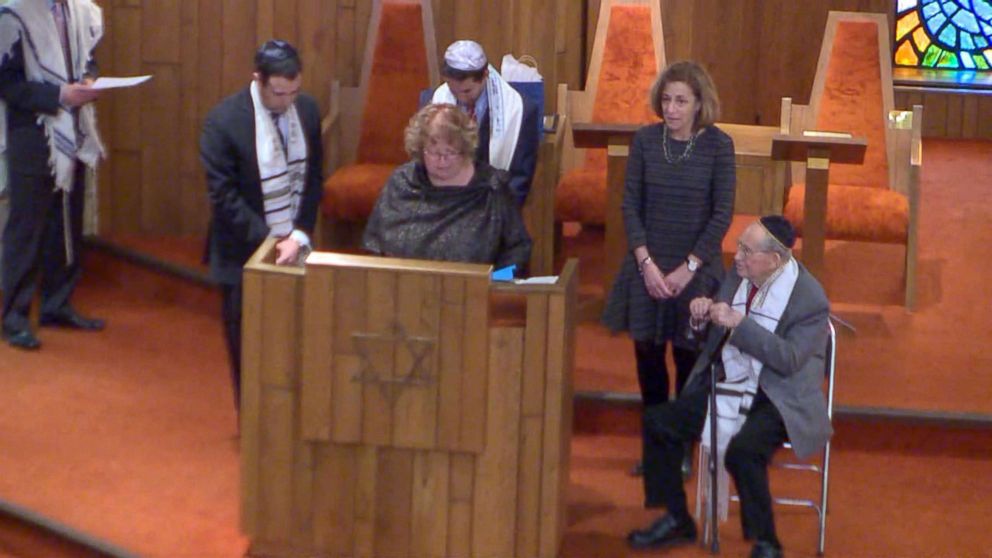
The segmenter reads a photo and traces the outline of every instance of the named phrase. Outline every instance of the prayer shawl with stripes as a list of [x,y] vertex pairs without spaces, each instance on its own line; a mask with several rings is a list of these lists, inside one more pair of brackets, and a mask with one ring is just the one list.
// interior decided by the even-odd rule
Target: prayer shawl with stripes
[[289,235],[293,230],[305,182],[308,148],[295,103],[281,116],[287,119],[287,135],[284,149],[280,134],[270,113],[262,103],[257,81],[252,80],[250,87],[250,92],[254,108],[256,152],[264,203],[265,220],[270,229],[270,236],[282,238]]
[[[509,170],[518,141],[523,119],[523,101],[519,93],[503,79],[493,66],[489,65],[486,86],[486,93],[489,106],[490,129],[489,148],[489,165],[501,170]],[[432,103],[458,104],[447,84],[442,84],[434,93]]]
[[[69,82],[69,76],[83,76],[91,59],[91,55],[103,34],[102,10],[89,0],[65,0],[69,15],[68,24],[68,37],[71,54],[72,72],[68,71],[55,22],[49,3],[44,0],[11,0],[0,8],[0,57],[9,57],[15,44],[21,40],[24,59],[26,77],[29,81],[49,83],[60,86]],[[74,123],[73,113],[68,107],[62,106],[55,115],[41,114],[39,118],[49,142],[49,164],[55,178],[56,189],[67,191],[72,189],[76,158],[91,168],[95,166],[105,151],[97,132],[94,105],[89,103],[78,109],[78,130]],[[0,153],[6,152],[6,105],[0,100]]]

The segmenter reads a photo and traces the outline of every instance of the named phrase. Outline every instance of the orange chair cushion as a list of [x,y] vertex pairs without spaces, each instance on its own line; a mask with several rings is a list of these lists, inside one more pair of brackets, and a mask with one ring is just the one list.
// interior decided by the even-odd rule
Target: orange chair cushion
[[[384,2],[372,59],[357,149],[356,162],[397,165],[408,161],[404,148],[403,133],[411,116],[417,112],[420,91],[430,86],[421,9],[420,4]],[[354,133],[345,129],[344,133]]]
[[357,164],[345,166],[336,171],[326,180],[321,208],[324,215],[335,220],[350,222],[363,222],[369,217],[381,190],[396,167],[391,164]]
[[595,168],[581,167],[565,173],[556,190],[555,213],[557,220],[562,222],[573,221],[589,224],[601,225],[605,224],[605,219],[607,192],[605,187],[606,181],[606,168]]
[[[591,120],[597,123],[626,123],[639,124],[658,121],[650,106],[649,96],[650,88],[657,76],[657,67],[652,30],[650,6],[642,5],[619,5],[612,6],[593,105]],[[606,192],[606,149],[588,149],[582,166],[567,173],[560,182],[556,191],[556,219],[560,221],[576,221],[592,224],[603,224],[605,220]]]
[[831,165],[830,179],[838,184],[852,186],[889,189],[889,171],[886,144],[886,117],[884,109],[878,40],[879,26],[873,22],[842,21],[838,23],[824,82],[824,87],[817,114],[816,127],[821,130],[843,131],[867,138],[867,148],[864,163],[860,165],[841,164]]
[[[826,237],[833,239],[902,244],[906,243],[908,227],[908,199],[898,192],[886,189],[855,186],[829,184],[827,198]],[[805,194],[804,185],[793,185],[789,190],[787,202],[783,212],[785,217],[791,221],[801,236],[803,227],[803,213]]]

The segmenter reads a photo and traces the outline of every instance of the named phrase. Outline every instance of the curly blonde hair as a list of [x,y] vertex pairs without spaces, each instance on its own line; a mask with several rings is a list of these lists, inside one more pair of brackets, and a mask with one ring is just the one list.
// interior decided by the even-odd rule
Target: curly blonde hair
[[662,103],[662,96],[665,88],[669,83],[681,82],[686,84],[700,102],[700,107],[694,121],[694,131],[712,125],[720,117],[720,101],[711,77],[703,67],[693,61],[680,61],[670,65],[663,70],[656,80],[651,89],[650,96],[651,106],[657,116],[664,119]]
[[424,149],[434,141],[444,141],[455,147],[460,154],[473,155],[478,144],[478,126],[463,110],[452,104],[429,104],[418,111],[410,120],[404,134],[404,146],[410,157],[418,162],[423,162]]

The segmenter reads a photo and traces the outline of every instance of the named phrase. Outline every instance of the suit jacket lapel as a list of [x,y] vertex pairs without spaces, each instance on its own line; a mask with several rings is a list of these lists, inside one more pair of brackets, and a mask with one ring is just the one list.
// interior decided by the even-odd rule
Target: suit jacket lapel
[[259,193],[261,193],[261,179],[257,161],[257,154],[255,142],[255,121],[254,108],[251,96],[250,89],[246,87],[242,92],[240,101],[237,105],[237,109],[240,113],[235,121],[244,123],[244,128],[240,138],[243,143],[243,149],[245,150],[246,160],[254,162],[251,166],[251,174],[252,182],[257,184],[259,189]]

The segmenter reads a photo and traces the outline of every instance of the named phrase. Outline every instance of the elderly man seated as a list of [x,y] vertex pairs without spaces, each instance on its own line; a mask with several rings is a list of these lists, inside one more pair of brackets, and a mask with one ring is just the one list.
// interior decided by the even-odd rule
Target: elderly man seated
[[489,62],[480,44],[473,41],[459,40],[450,45],[445,52],[441,72],[445,82],[434,93],[432,102],[455,104],[468,114],[479,126],[479,140],[475,155],[477,161],[489,163],[492,167],[510,172],[510,189],[521,206],[525,201],[535,173],[539,140],[538,123],[540,117],[537,106],[510,86]]
[[[684,444],[699,437],[707,422],[709,366],[715,362],[718,369],[718,406],[721,410],[718,447],[726,447],[724,463],[733,478],[741,499],[741,519],[745,538],[755,541],[751,557],[782,557],[782,550],[775,531],[767,467],[774,452],[789,438],[798,457],[805,457],[824,447],[832,432],[821,387],[824,379],[823,359],[828,331],[829,304],[821,285],[790,253],[796,236],[790,222],[779,216],[767,216],[750,225],[739,238],[734,268],[728,272],[715,299],[698,298],[689,303],[694,328],[709,328],[705,346],[679,399],[647,408],[644,415],[644,487],[646,508],[665,507],[668,512],[649,526],[629,533],[628,542],[634,548],[655,548],[695,541],[696,527],[688,511],[680,468]],[[725,408],[733,409],[729,418]]]

